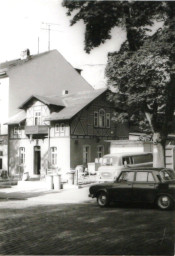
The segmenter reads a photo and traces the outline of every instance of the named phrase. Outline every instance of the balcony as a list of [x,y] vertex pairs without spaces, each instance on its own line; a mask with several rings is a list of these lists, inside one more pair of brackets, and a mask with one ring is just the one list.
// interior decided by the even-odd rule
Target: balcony
[[36,125],[34,126],[26,126],[25,129],[25,134],[28,135],[44,135],[48,134],[48,126],[46,125]]

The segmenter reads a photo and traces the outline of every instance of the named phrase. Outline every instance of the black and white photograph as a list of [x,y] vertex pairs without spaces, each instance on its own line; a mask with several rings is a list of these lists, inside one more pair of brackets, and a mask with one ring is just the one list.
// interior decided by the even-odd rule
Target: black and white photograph
[[89,255],[175,256],[175,1],[93,0],[0,0],[0,183],[0,255]]

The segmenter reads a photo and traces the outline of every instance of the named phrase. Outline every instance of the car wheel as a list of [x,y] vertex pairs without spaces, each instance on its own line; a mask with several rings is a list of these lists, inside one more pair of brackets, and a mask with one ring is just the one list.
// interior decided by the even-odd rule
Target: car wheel
[[162,195],[158,197],[157,202],[157,206],[162,210],[167,210],[172,208],[173,206],[173,202],[171,198],[167,195]]
[[97,202],[100,207],[105,207],[109,205],[109,200],[108,195],[104,192],[103,192],[99,193],[99,195],[97,197]]

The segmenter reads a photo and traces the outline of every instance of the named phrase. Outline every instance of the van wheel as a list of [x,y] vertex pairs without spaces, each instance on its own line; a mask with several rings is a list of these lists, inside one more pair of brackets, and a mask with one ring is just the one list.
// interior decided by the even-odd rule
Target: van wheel
[[100,207],[104,207],[108,206],[110,202],[108,197],[107,193],[104,192],[100,192],[97,197],[97,202]]
[[157,202],[157,206],[160,208],[158,209],[165,210],[172,209],[173,207],[173,202],[171,198],[167,195],[162,195],[158,197]]

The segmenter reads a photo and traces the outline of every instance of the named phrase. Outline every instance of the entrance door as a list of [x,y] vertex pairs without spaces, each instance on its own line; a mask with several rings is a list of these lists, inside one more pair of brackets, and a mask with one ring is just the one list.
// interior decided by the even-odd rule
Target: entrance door
[[84,145],[83,148],[83,165],[84,163],[87,167],[87,163],[90,162],[90,146],[88,145]]
[[39,175],[40,174],[41,162],[41,155],[40,146],[35,146],[34,149],[34,174]]

